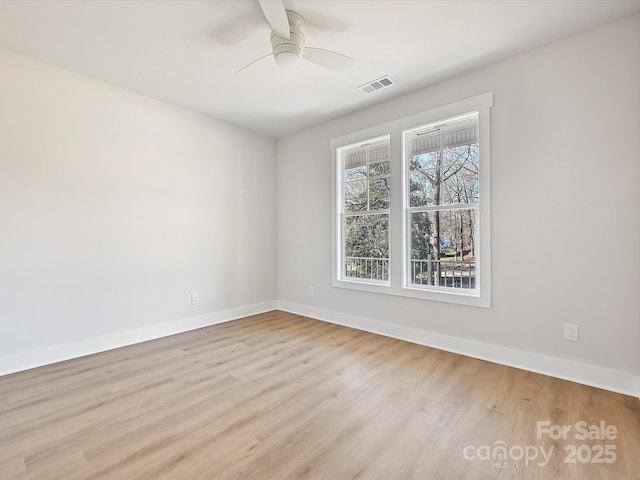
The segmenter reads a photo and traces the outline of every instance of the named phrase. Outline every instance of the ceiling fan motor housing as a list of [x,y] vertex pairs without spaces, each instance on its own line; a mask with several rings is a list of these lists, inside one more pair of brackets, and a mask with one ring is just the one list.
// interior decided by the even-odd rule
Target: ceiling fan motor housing
[[271,43],[273,51],[273,55],[278,66],[288,69],[295,68],[300,62],[304,46],[305,37],[303,29],[304,23],[303,17],[296,12],[290,10],[286,10],[290,31],[290,40],[280,36],[273,32],[271,34]]

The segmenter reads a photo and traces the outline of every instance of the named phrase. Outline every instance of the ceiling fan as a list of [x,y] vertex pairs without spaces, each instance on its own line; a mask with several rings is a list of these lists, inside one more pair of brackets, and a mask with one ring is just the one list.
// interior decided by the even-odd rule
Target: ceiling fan
[[271,35],[271,44],[272,52],[248,64],[235,74],[240,75],[247,74],[261,66],[274,60],[277,65],[284,69],[292,69],[298,66],[302,58],[316,64],[329,69],[341,71],[349,70],[356,61],[352,58],[331,50],[305,46],[304,23],[303,17],[297,12],[285,9],[282,0],[258,0],[267,21],[272,30]]

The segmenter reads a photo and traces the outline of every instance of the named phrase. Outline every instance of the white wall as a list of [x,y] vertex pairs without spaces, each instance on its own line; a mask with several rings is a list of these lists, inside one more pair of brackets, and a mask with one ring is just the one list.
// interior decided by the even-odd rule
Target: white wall
[[[640,214],[640,16],[635,16],[290,136],[276,143],[270,139],[0,50],[0,374],[272,308],[276,297],[281,308],[629,393],[640,392]],[[484,309],[331,288],[330,138],[489,91],[495,92],[492,113],[492,165],[493,307]],[[578,323],[582,330],[579,344],[561,340],[563,323]],[[192,307],[188,295],[200,291],[201,303]],[[315,286],[315,296],[307,296],[308,285]]]
[[[0,51],[0,373],[195,326],[275,306],[276,232],[275,141],[45,64]],[[200,292],[200,304],[190,305],[190,292]]]
[[[282,308],[510,364],[629,393],[640,393],[640,149],[640,15],[588,32],[281,139],[278,144],[278,298]],[[491,310],[331,288],[330,139],[489,91],[494,91],[491,128],[493,305]],[[580,343],[562,341],[563,323],[580,324]],[[315,286],[315,296],[307,296],[308,285]]]

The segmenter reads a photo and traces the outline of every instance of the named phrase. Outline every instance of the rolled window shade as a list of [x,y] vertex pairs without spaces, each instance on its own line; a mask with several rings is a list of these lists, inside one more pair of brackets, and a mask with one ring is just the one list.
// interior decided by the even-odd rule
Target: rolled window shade
[[360,167],[366,165],[366,150],[363,149],[362,151],[358,151],[350,152],[345,155],[345,162],[344,160],[345,170]]
[[387,141],[383,144],[378,144],[369,146],[369,163],[378,163],[386,161],[389,161],[389,145]]
[[344,165],[346,170],[367,165],[367,155],[369,163],[378,163],[386,161],[389,161],[389,145],[388,141],[385,141],[357,147],[344,153]]
[[433,152],[447,147],[451,148],[464,145],[469,145],[478,143],[478,120],[476,116],[440,126],[434,126],[430,129],[413,134],[410,140],[410,150],[409,154],[412,156]]

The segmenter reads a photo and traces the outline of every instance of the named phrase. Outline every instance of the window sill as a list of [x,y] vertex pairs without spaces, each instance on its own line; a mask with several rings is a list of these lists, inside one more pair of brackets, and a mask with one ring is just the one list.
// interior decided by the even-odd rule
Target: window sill
[[486,308],[491,308],[491,299],[489,295],[484,295],[476,289],[469,292],[450,291],[442,289],[428,289],[417,287],[394,287],[389,284],[383,283],[373,283],[364,281],[344,280],[334,280],[332,284],[333,288],[340,288],[378,294],[391,295],[395,296],[425,300]]

